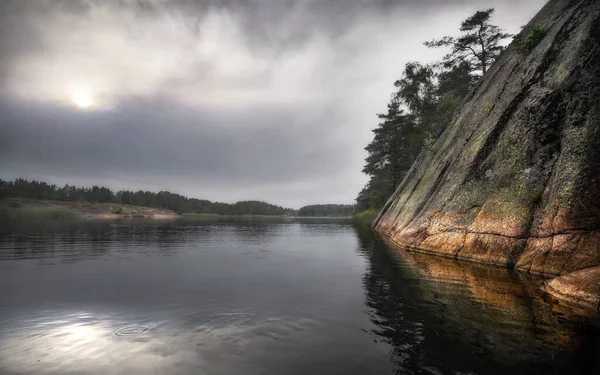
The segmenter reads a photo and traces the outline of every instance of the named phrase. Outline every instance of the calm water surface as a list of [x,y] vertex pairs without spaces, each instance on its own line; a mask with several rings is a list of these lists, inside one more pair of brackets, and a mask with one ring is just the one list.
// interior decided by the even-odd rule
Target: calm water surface
[[66,222],[0,223],[0,374],[435,374],[600,374],[600,330],[594,312],[570,308],[545,297],[539,290],[539,282],[505,270],[391,250],[368,230],[358,229],[341,221],[185,221],[166,223],[123,222],[119,223]]

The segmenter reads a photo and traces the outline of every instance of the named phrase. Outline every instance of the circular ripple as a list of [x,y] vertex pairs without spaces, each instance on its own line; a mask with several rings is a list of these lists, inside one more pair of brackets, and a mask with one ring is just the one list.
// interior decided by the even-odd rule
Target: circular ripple
[[144,332],[148,330],[148,327],[144,326],[126,326],[128,327],[123,327],[115,331],[114,334],[116,336],[130,336],[143,333]]

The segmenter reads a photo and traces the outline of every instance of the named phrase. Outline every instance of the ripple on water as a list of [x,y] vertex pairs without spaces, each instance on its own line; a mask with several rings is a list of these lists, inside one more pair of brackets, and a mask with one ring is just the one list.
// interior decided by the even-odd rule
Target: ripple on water
[[143,333],[147,331],[148,327],[144,326],[132,325],[133,326],[128,326],[117,329],[113,334],[115,336],[131,336]]

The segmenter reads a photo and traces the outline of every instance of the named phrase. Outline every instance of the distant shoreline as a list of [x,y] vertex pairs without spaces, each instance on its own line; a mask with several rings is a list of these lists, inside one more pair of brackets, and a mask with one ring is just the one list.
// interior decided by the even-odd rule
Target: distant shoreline
[[76,218],[102,220],[131,219],[153,219],[160,220],[181,218],[181,216],[171,210],[153,208],[141,206],[124,205],[113,203],[78,202],[64,201],[52,201],[18,198],[8,198],[0,201],[0,213],[10,218],[33,219],[39,218],[64,219]]
[[158,220],[220,218],[253,218],[276,219],[315,219],[348,220],[352,217],[316,216],[266,215],[254,214],[229,215],[208,213],[187,213],[179,214],[172,210],[155,208],[144,206],[124,205],[116,203],[89,202],[83,201],[76,202],[68,201],[39,200],[23,198],[7,198],[0,201],[0,216],[17,219],[80,219],[103,220],[134,219],[149,219]]

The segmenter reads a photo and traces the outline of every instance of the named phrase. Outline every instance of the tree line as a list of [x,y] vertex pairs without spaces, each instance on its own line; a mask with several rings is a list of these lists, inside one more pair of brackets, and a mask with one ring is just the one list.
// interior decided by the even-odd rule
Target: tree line
[[192,198],[188,198],[184,196],[166,191],[161,191],[157,193],[142,190],[134,191],[122,190],[115,192],[108,188],[100,186],[82,187],[67,184],[61,187],[41,181],[18,178],[12,181],[7,181],[0,179],[0,198],[20,198],[61,201],[111,203],[140,206],[173,210],[178,213],[214,214],[227,215],[296,215],[296,210],[275,205],[260,201],[240,201],[232,204]]
[[445,55],[441,61],[433,64],[422,64],[418,62],[407,62],[400,78],[394,84],[394,88],[385,112],[377,115],[380,121],[374,131],[373,139],[365,148],[368,154],[362,171],[371,178],[356,199],[356,212],[381,209],[400,183],[423,148],[432,152],[432,145],[446,127],[451,123],[455,112],[463,100],[473,88],[480,77],[491,67],[503,50],[502,41],[512,36],[499,27],[489,22],[495,9],[491,8],[486,10],[477,12],[462,22],[459,30],[461,35],[457,37],[446,36],[438,40],[433,40],[423,43],[430,48],[450,47],[450,52]]
[[354,213],[355,207],[354,205],[334,204],[322,204],[320,205],[308,205],[303,207],[298,210],[298,216],[303,217],[349,217]]
[[127,205],[142,206],[172,210],[180,214],[185,213],[229,215],[262,215],[285,216],[305,216],[334,217],[351,216],[354,210],[354,205],[329,204],[304,206],[298,210],[286,208],[261,201],[241,201],[231,204],[187,197],[166,191],[161,191],[157,193],[142,190],[134,191],[122,190],[115,192],[108,188],[100,186],[82,187],[67,184],[62,186],[41,181],[19,178],[9,181],[0,179],[0,199],[7,198],[20,198],[53,201],[63,201],[101,203],[111,203]]

